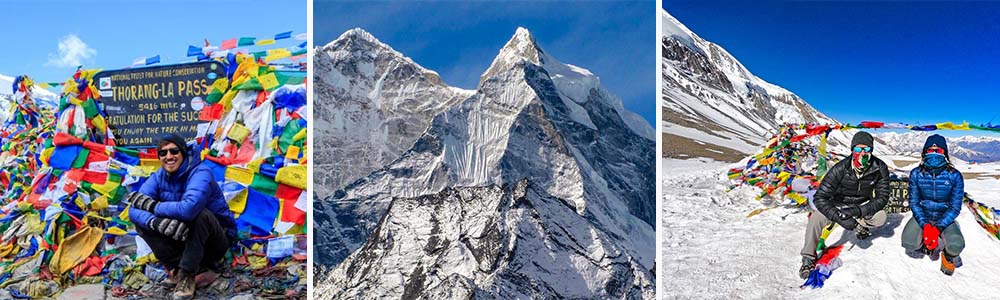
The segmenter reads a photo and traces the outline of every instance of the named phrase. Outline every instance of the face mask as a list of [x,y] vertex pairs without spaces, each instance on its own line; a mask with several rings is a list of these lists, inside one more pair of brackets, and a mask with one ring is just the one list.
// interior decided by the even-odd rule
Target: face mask
[[862,170],[867,168],[870,164],[870,152],[852,152],[853,158],[853,168]]
[[924,156],[923,161],[924,165],[933,168],[937,168],[943,166],[947,163],[947,159],[943,154],[935,153],[929,153]]

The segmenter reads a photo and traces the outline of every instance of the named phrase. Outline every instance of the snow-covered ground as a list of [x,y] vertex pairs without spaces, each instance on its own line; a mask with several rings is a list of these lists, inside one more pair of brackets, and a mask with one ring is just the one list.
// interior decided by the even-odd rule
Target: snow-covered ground
[[[996,285],[997,268],[1000,264],[1000,242],[980,227],[965,206],[957,220],[966,239],[966,247],[962,255],[964,266],[958,268],[952,277],[939,272],[940,262],[925,258],[917,260],[906,256],[900,242],[901,232],[911,213],[891,214],[886,225],[873,231],[869,241],[858,241],[852,232],[846,233],[838,227],[827,240],[845,246],[840,256],[844,266],[835,270],[822,289],[799,289],[804,280],[798,278],[799,252],[802,245],[807,216],[806,211],[780,206],[749,218],[748,213],[763,205],[754,199],[759,190],[749,187],[741,187],[727,193],[725,189],[728,183],[725,173],[731,165],[706,159],[662,159],[662,215],[657,233],[662,237],[661,258],[656,275],[665,292],[660,299],[997,299],[1000,294],[1000,285]],[[957,161],[957,168],[966,174],[966,190],[973,199],[995,207],[1000,206],[1000,163],[973,164]],[[908,171],[917,163],[916,158],[889,156],[882,158],[898,169]]]

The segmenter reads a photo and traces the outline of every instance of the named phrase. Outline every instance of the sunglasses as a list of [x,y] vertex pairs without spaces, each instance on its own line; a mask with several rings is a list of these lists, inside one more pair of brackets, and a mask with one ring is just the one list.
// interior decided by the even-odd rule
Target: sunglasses
[[945,152],[943,148],[938,148],[934,149],[927,149],[926,153],[928,154],[933,153],[944,154]]
[[158,156],[160,157],[164,157],[166,156],[168,152],[173,155],[177,155],[181,152],[179,148],[171,148],[167,149],[161,149],[157,151]]
[[864,147],[856,146],[853,148],[853,152],[859,152],[857,153],[864,152],[871,152],[872,148],[870,146],[868,147]]

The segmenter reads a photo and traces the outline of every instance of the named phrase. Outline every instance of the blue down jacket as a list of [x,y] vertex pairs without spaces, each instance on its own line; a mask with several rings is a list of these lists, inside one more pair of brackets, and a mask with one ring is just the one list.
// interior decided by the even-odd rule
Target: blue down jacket
[[909,181],[909,204],[913,214],[921,226],[928,223],[943,229],[952,224],[961,211],[964,195],[964,182],[961,172],[949,166],[933,169],[921,166],[911,170]]
[[199,214],[201,210],[206,208],[215,214],[220,224],[224,227],[231,237],[235,236],[235,219],[211,170],[200,162],[200,147],[188,144],[189,151],[178,172],[174,174],[169,174],[162,168],[153,173],[144,183],[138,191],[143,194],[151,197],[159,202],[152,213],[133,207],[129,209],[129,217],[131,221],[145,229],[149,221],[154,217],[172,218],[186,222],[190,222]]

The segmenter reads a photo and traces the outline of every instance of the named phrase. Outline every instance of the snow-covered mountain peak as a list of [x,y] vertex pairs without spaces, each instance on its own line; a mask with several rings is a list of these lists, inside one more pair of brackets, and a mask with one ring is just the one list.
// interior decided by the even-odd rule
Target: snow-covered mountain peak
[[544,53],[538,45],[531,33],[523,27],[519,27],[514,34],[502,48],[492,62],[490,66],[480,77],[480,84],[491,76],[495,74],[511,68],[521,62],[529,62],[536,65],[542,65],[541,57]]
[[380,47],[385,48],[392,48],[375,38],[372,34],[361,28],[353,28],[343,33],[336,39],[327,44],[324,48],[332,46],[343,40],[350,40],[367,42],[371,45]]
[[695,42],[697,35],[674,17],[664,10],[660,10],[663,16],[662,29],[663,36],[672,37],[677,39],[689,47],[693,50],[700,51],[695,44]]
[[[322,47],[320,51],[326,55],[331,60],[345,60],[363,58],[369,60],[373,60],[379,56],[398,61],[406,65],[415,69],[425,77],[434,83],[443,86],[445,85],[437,72],[425,68],[404,55],[387,44],[382,42],[369,32],[361,28],[354,28],[343,33],[338,38]],[[376,75],[376,71],[372,65],[362,64],[356,69],[364,76],[371,78]]]

